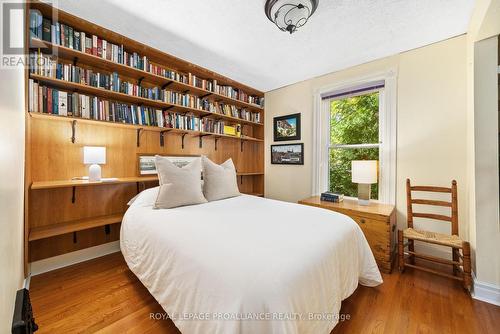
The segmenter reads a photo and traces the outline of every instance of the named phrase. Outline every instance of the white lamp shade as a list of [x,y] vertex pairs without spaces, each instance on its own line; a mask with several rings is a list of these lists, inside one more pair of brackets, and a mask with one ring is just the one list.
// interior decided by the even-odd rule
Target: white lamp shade
[[84,146],[84,164],[105,164],[106,162],[106,148],[104,147],[88,146]]
[[377,183],[377,168],[378,160],[363,160],[359,161],[352,161],[352,183],[368,184],[372,184]]

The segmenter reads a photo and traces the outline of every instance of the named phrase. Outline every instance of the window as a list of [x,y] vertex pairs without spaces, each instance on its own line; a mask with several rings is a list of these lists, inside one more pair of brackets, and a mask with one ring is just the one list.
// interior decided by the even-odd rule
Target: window
[[357,184],[351,182],[351,160],[379,160],[379,172],[378,183],[372,185],[371,198],[388,203],[395,203],[396,159],[396,82],[395,70],[389,72],[361,80],[354,81],[324,88],[315,92],[315,107],[314,118],[315,130],[313,146],[313,181],[312,194],[316,195],[327,190],[340,193],[350,197],[357,197]]
[[[341,97],[330,100],[330,126],[329,167],[328,165],[329,176],[328,189],[333,192],[341,193],[346,196],[357,197],[357,185],[351,182],[351,161],[356,160],[380,160],[379,155],[379,91],[357,96]],[[378,188],[378,183],[371,186],[371,199],[379,199]]]

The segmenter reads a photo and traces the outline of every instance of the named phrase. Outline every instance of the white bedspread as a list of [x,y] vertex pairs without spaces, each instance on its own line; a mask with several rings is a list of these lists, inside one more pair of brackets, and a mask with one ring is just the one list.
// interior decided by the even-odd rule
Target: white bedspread
[[121,249],[128,265],[173,320],[182,333],[329,333],[337,323],[341,301],[351,295],[359,284],[375,287],[383,281],[364,235],[355,222],[345,215],[312,207],[244,195],[238,197],[197,205],[165,210],[153,210],[151,206],[131,205],[124,217],[121,229]]

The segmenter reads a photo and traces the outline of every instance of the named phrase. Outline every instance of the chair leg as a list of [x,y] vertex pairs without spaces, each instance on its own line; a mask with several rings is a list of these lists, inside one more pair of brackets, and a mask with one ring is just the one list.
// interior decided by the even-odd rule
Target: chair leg
[[404,243],[403,232],[402,230],[398,230],[398,264],[399,270],[401,273],[404,272]]
[[[414,240],[408,240],[408,250],[412,252],[414,252]],[[409,258],[409,263],[414,265],[415,263],[415,257],[414,255],[410,255]]]
[[[454,248],[452,248],[452,260],[457,262],[459,261],[459,257],[458,250]],[[458,268],[457,265],[453,265],[453,275],[456,276],[457,276],[458,272]]]
[[464,273],[463,282],[464,288],[470,291],[472,286],[471,265],[471,261],[470,246],[469,242],[464,241],[462,245],[463,259],[463,269]]

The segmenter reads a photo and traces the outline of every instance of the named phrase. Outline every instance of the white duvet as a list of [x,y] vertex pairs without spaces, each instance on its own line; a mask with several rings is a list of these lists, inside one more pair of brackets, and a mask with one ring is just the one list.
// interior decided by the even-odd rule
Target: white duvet
[[243,195],[238,197],[197,205],[165,210],[153,210],[151,205],[142,201],[135,201],[125,214],[121,229],[121,250],[129,267],[161,305],[182,333],[329,333],[337,323],[341,301],[351,295],[359,284],[375,287],[383,281],[365,237],[355,222],[345,215],[317,208],[251,196]]

